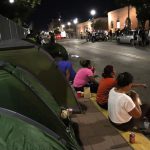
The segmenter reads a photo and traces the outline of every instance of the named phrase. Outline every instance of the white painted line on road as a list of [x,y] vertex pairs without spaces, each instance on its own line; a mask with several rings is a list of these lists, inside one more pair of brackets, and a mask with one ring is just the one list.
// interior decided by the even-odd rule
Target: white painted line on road
[[[139,56],[138,56],[134,54],[127,54],[120,52],[109,51],[109,53],[117,54],[125,56],[134,58],[144,60],[148,60],[143,57]],[[105,51],[105,52],[107,51],[96,47],[90,46],[88,47],[93,48],[98,50]]]
[[123,55],[134,58],[139,59],[146,60],[144,58],[133,54],[121,54]]
[[78,58],[81,56],[77,55],[71,55],[72,59],[73,57]]

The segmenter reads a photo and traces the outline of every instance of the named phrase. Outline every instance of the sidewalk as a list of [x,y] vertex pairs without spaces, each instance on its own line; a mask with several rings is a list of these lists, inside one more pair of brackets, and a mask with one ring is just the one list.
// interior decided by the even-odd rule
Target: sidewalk
[[104,117],[102,113],[98,111],[92,102],[88,99],[80,98],[79,101],[82,107],[85,112],[81,114],[76,114],[72,116],[72,120],[78,124],[79,126],[79,137],[82,144],[82,148],[85,150],[108,150],[112,149],[121,150],[133,150],[114,127],[112,127],[108,120]]

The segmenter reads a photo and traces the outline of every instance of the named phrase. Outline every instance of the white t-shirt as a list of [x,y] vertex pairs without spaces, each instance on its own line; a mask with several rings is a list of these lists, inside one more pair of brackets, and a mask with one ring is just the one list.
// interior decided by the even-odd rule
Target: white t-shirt
[[115,88],[112,88],[109,93],[108,104],[108,111],[109,117],[112,122],[120,124],[128,122],[128,121],[133,117],[129,115],[128,112],[130,112],[135,106],[134,102],[132,100],[129,96],[124,93],[120,93],[115,91]]

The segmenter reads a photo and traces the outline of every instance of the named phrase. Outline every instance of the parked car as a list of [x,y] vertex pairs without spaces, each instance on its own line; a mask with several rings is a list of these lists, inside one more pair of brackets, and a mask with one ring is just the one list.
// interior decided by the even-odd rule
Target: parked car
[[133,37],[137,35],[135,35],[136,33],[136,31],[134,30],[130,30],[130,31],[123,33],[120,34],[117,38],[117,42],[120,43],[127,43],[132,45],[136,44],[133,42],[135,42],[134,39],[136,37]]

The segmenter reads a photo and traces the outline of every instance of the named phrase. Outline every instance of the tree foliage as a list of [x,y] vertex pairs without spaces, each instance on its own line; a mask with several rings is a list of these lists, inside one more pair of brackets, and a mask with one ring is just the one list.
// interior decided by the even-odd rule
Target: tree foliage
[[108,25],[106,21],[98,20],[96,22],[92,23],[91,27],[92,25],[92,29],[93,28],[96,30],[107,30],[107,27]]
[[25,6],[30,6],[28,7],[34,8],[35,6],[40,4],[41,2],[41,0],[17,0],[16,3],[19,3]]
[[131,5],[135,7],[136,8],[137,18],[139,22],[140,26],[141,24],[143,28],[144,28],[146,20],[149,20],[150,22],[150,0],[114,0],[118,5],[119,6],[124,6]]
[[14,0],[16,1],[12,4],[9,3],[9,0],[1,0],[0,9],[0,14],[4,15],[4,16],[9,18],[17,22],[19,22],[19,19],[22,23],[26,21],[33,11],[36,6],[40,4],[41,0]]

